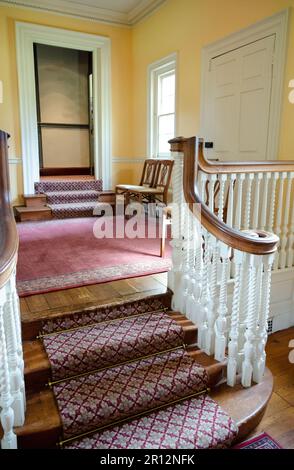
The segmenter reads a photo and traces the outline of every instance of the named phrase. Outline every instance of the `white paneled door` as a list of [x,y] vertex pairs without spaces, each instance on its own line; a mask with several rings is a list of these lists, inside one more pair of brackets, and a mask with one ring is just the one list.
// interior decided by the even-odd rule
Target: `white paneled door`
[[209,72],[206,76],[205,96],[203,97],[205,105],[203,128],[206,142],[205,147],[206,158],[228,161],[243,161],[266,160],[268,152],[268,139],[271,108],[271,94],[273,74],[273,60],[275,44],[275,35],[271,35],[211,59]]

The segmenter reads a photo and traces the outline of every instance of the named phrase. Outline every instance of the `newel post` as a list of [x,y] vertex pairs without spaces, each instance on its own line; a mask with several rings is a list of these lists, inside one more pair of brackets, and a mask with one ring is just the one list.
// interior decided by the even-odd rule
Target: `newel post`
[[184,214],[183,170],[184,162],[184,144],[187,139],[181,138],[177,138],[170,141],[171,149],[171,156],[174,161],[174,164],[172,178],[172,191],[173,195],[172,204],[172,223],[171,227],[172,231],[172,267],[168,274],[168,287],[173,291],[172,308],[175,310],[180,310],[182,305],[181,279],[182,275],[183,262],[185,258],[184,254],[185,246],[184,233],[183,235],[185,219]]

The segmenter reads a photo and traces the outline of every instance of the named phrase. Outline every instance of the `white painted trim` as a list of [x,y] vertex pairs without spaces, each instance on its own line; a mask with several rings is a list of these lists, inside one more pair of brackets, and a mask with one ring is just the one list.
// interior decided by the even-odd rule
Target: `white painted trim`
[[6,4],[6,5],[48,12],[60,15],[64,15],[99,22],[123,26],[131,26],[135,24],[154,13],[167,0],[143,0],[135,7],[128,12],[121,12],[106,8],[102,8],[82,2],[78,3],[71,3],[65,0],[0,0],[0,4]]
[[178,87],[178,56],[177,51],[152,63],[148,65],[147,70],[147,133],[146,137],[147,143],[147,154],[148,158],[153,157],[153,136],[154,132],[153,129],[154,99],[155,101],[154,94],[155,93],[154,86],[154,77],[160,75],[160,72],[164,73],[166,71],[170,68],[175,68],[175,135],[177,135],[177,109],[178,95],[177,91]]
[[141,2],[128,13],[128,23],[132,25],[136,24],[144,19],[148,17],[158,10],[167,0],[141,0]]
[[130,163],[142,163],[146,160],[145,159],[144,157],[139,158],[141,157],[136,158],[114,157],[112,159],[112,163],[117,164],[123,163],[121,164]]
[[34,67],[33,42],[55,46],[90,51],[93,55],[93,98],[94,120],[94,162],[96,179],[102,177],[104,189],[109,189],[111,185],[111,73],[110,65],[111,61],[110,39],[104,37],[55,28],[26,23],[16,22],[16,40],[21,127],[24,183],[24,193],[30,193],[34,192],[33,182],[39,181],[39,168],[38,145]]
[[200,136],[204,136],[205,132],[202,125],[205,121],[205,103],[207,76],[211,59],[230,51],[273,34],[276,34],[275,49],[273,60],[273,76],[271,102],[271,109],[268,138],[268,147],[267,160],[273,160],[277,159],[278,155],[282,105],[284,78],[284,73],[286,61],[288,25],[289,17],[289,9],[286,9],[276,14],[242,30],[232,34],[227,37],[206,46],[202,49],[201,70],[201,95],[200,118]]

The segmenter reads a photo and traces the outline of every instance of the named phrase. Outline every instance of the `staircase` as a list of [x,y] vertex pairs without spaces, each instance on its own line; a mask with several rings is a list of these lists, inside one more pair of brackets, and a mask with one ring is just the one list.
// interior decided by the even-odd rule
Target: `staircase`
[[16,216],[18,221],[26,221],[49,220],[53,218],[58,219],[81,217],[92,217],[94,209],[99,207],[99,203],[115,204],[115,193],[112,191],[102,191],[102,180],[67,180],[65,181],[42,181],[35,184],[35,194],[29,195],[24,195],[25,206],[19,206],[14,208]]
[[257,386],[258,398],[252,403],[252,390],[240,388],[232,390],[223,383],[226,371],[226,361],[219,362],[197,347],[197,327],[183,315],[171,310],[171,295],[167,289],[166,293],[146,296],[146,292],[134,300],[129,296],[118,302],[92,306],[79,309],[73,307],[45,315],[37,324],[34,316],[24,315],[23,330],[27,407],[25,426],[16,429],[19,448],[52,448],[59,446],[66,448],[219,448],[230,447],[232,442],[249,432],[261,417],[270,395],[271,376],[267,376],[264,382]]
[[98,201],[100,192],[102,191],[102,180],[75,180],[71,181],[42,181],[35,184],[35,194],[45,194],[48,206],[52,212],[52,217],[59,219],[77,217],[89,217],[93,215],[93,211]]

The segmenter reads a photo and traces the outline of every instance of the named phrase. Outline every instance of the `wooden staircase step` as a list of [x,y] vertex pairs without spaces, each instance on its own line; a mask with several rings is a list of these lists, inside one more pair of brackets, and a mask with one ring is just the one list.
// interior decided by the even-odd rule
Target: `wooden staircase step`
[[46,206],[47,200],[47,198],[45,194],[29,194],[23,196],[26,208],[27,207],[39,207]]
[[[112,301],[101,300],[100,302],[96,300],[78,304],[74,304],[74,300],[71,304],[63,307],[49,308],[41,311],[38,305],[34,311],[26,309],[26,303],[21,302],[22,337],[24,341],[34,340],[39,334],[41,330],[43,321],[60,318],[77,314],[83,315],[85,311],[97,308],[103,308],[110,305],[113,306],[127,302],[138,301],[159,296],[166,309],[169,309],[171,301],[171,293],[162,284],[162,287],[148,291],[148,295],[144,292],[136,292],[122,297],[112,298]],[[26,299],[35,299],[39,296],[31,296]],[[105,285],[99,285],[102,291]]]
[[20,207],[20,206],[14,208],[17,220],[21,222],[26,221],[27,221],[50,220],[52,217],[52,213],[50,208],[46,206],[34,207],[36,206],[28,207]]
[[[16,428],[16,432],[20,448],[55,448],[61,433],[62,427],[58,409],[52,389],[46,389],[38,392],[29,392],[27,403],[26,420],[25,425],[20,428]],[[224,364],[218,363],[216,367],[214,359],[210,358],[211,365],[205,367],[209,377],[208,387],[212,388],[218,383],[224,369]],[[200,353],[197,357],[197,363],[201,364],[201,359],[205,356],[203,352],[203,357]],[[42,354],[36,345],[32,345],[31,350],[35,349],[42,356]],[[45,358],[42,357],[43,365],[45,367]],[[31,360],[31,365],[32,371],[34,366]]]
[[262,382],[258,384],[254,384],[248,388],[243,388],[241,384],[239,384],[232,388],[225,383],[211,391],[210,396],[232,417],[239,427],[239,430],[236,442],[241,441],[259,424],[265,412],[273,390],[273,377],[271,372],[267,367]]
[[51,379],[51,369],[49,360],[43,344],[40,340],[36,340],[32,341],[23,341],[23,350],[25,367],[24,371],[25,379],[26,390],[33,391],[37,392],[44,389],[46,385]]

